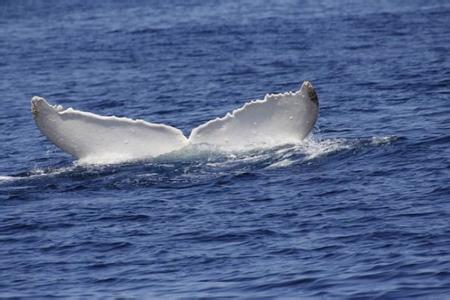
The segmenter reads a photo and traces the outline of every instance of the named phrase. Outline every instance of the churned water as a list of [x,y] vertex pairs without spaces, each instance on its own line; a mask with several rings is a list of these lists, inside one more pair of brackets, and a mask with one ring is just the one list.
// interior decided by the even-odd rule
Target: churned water
[[[86,298],[315,298],[444,299],[450,297],[450,7],[449,1],[108,1],[5,1],[0,4],[0,297],[26,298],[69,297]],[[34,124],[29,101],[36,94],[54,103],[104,115],[124,116],[173,125],[188,135],[191,129],[268,93],[296,90],[303,80],[311,80],[320,98],[320,116],[313,134],[305,143],[243,153],[218,153],[201,147],[145,161],[111,165],[80,165],[47,141]]]

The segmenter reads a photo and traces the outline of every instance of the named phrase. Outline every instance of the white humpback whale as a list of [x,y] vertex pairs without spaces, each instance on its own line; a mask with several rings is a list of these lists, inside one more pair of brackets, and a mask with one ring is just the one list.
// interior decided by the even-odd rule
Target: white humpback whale
[[101,116],[93,113],[80,111],[71,108],[65,109],[59,105],[50,105],[44,98],[36,96],[31,99],[31,108],[35,122],[42,133],[53,143],[58,147],[81,161],[98,162],[115,162],[150,158],[181,149],[189,145],[206,144],[222,151],[244,151],[256,148],[271,147],[285,144],[298,143],[308,135],[313,128],[318,116],[319,104],[317,94],[310,82],[305,80],[298,91],[278,94],[267,94],[263,100],[257,100],[246,103],[241,107],[227,114],[223,117],[214,119],[193,129],[189,137],[185,137],[181,130],[168,125],[151,123],[141,120],[136,120],[111,116]]

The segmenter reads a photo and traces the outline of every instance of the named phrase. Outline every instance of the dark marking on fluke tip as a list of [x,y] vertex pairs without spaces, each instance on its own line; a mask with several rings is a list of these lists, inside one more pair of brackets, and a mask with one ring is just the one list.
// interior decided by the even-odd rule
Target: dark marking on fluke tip
[[317,105],[319,105],[319,102],[317,94],[314,88],[310,82],[309,81],[305,81],[304,84],[306,86],[308,94],[311,100]]

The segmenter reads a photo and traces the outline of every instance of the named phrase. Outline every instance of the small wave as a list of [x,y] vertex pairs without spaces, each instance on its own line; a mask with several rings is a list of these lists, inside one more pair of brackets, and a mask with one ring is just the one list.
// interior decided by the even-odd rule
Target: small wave
[[0,176],[0,183],[3,182],[13,181],[18,179],[18,177],[10,176]]
[[0,176],[0,183],[7,183],[30,179],[35,179],[43,177],[54,176],[66,173],[69,173],[73,171],[77,168],[77,164],[75,162],[73,165],[64,167],[57,168],[53,167],[41,168],[33,168],[31,171],[19,173],[14,175],[8,176],[9,175],[4,176]]
[[327,138],[323,139],[317,136],[312,136],[302,143],[296,144],[289,148],[284,148],[277,151],[277,159],[267,167],[268,169],[277,168],[282,168],[290,166],[300,161],[301,162],[314,160],[319,158],[325,156],[345,150],[355,149],[367,146],[377,146],[391,143],[399,139],[398,137],[394,136],[373,137],[365,139]]

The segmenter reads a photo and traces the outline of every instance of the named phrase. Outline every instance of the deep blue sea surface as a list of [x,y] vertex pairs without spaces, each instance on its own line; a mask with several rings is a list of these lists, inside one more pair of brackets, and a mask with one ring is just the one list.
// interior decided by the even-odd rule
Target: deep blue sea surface
[[[247,298],[450,299],[450,1],[386,1],[262,1],[27,1],[5,0],[0,2],[0,297],[25,298],[73,297],[81,299],[102,298]],[[320,100],[320,117],[311,138],[302,145],[290,145],[268,150],[223,154],[205,151],[117,165],[81,165],[53,145],[36,128],[30,110],[30,98],[37,94],[54,103],[104,115],[124,116],[173,125],[188,135],[191,129],[268,93],[296,90],[304,79],[314,83]]]

